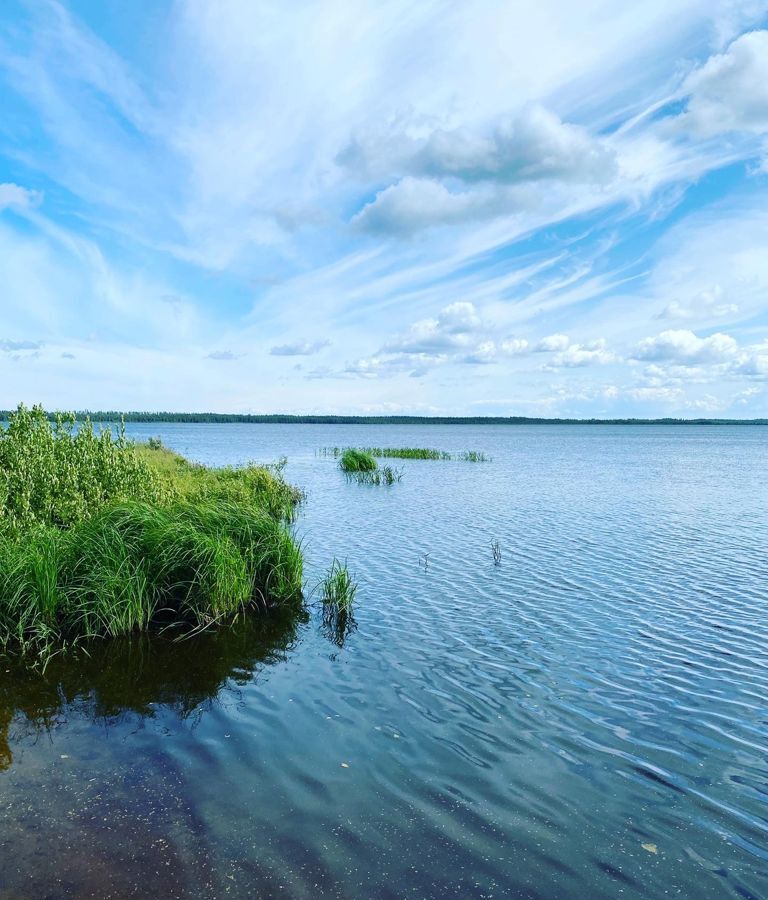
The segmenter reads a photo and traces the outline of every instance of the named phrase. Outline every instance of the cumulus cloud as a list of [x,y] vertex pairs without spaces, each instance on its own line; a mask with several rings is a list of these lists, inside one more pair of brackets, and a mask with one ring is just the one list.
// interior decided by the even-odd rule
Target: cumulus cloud
[[550,367],[560,368],[558,367],[572,368],[598,364],[608,364],[617,361],[617,356],[607,348],[607,343],[603,338],[584,344],[575,343],[571,344],[563,351],[555,354],[550,363]]
[[0,183],[0,212],[6,209],[13,209],[18,211],[22,211],[30,209],[39,204],[42,200],[42,196],[39,192],[22,187],[14,183]]
[[206,356],[206,358],[216,361],[232,361],[238,358],[238,355],[229,350],[221,350],[219,351],[213,351]]
[[466,182],[494,181],[510,184],[551,178],[570,181],[603,182],[612,176],[616,167],[615,156],[602,140],[594,137],[583,127],[563,122],[557,115],[538,104],[529,104],[514,115],[501,116],[487,134],[466,127],[447,130],[436,128],[420,138],[406,133],[382,134],[380,130],[356,136],[336,160],[368,177],[407,175],[437,179],[453,178]]
[[554,113],[534,103],[513,116],[499,118],[489,134],[464,127],[450,130],[436,128],[417,138],[407,133],[381,134],[381,130],[356,136],[336,160],[364,177],[395,180],[381,191],[352,220],[357,227],[376,232],[410,233],[420,229],[509,214],[523,210],[531,204],[530,184],[546,179],[570,183],[605,183],[618,171],[615,156],[603,140],[593,137],[585,128],[562,122]]
[[710,57],[705,64],[690,74],[681,88],[688,97],[686,109],[675,121],[674,125],[704,138],[730,131],[742,131],[756,133],[768,131],[768,30],[757,30],[742,35],[732,42],[724,53]]
[[668,362],[683,366],[693,366],[728,362],[734,359],[740,350],[735,338],[722,333],[717,333],[702,339],[690,330],[667,330],[656,336],[647,338],[640,342],[637,351],[634,355],[634,359]]
[[688,300],[672,300],[657,317],[663,319],[686,319],[720,317],[731,315],[738,313],[739,309],[737,304],[727,302],[721,285],[715,285],[712,289],[702,291]]
[[473,304],[469,302],[456,302],[443,308],[436,317],[417,321],[397,337],[384,345],[383,352],[392,353],[425,354],[439,354],[469,347],[473,335],[479,331],[482,325],[481,320]]
[[291,344],[279,345],[273,346],[269,351],[271,355],[280,356],[307,356],[314,355],[330,345],[330,340],[322,340],[314,342],[303,341]]
[[352,225],[359,229],[381,234],[407,235],[426,228],[455,224],[513,212],[523,205],[523,198],[516,192],[509,190],[501,191],[484,186],[472,189],[450,190],[441,182],[436,179],[407,176],[381,191],[352,218]]
[[568,347],[570,343],[569,337],[560,333],[547,336],[543,338],[536,344],[535,349],[538,352],[552,352],[565,351]]

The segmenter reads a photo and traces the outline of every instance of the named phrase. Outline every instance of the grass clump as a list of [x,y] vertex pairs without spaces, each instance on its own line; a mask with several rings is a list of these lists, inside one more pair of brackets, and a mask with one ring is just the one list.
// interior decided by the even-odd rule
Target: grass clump
[[371,472],[377,469],[377,461],[371,454],[363,450],[352,448],[348,448],[342,453],[339,465],[342,470],[347,473],[366,472]]
[[338,559],[334,559],[332,564],[321,583],[323,604],[329,604],[339,608],[350,609],[357,590],[357,584],[350,573],[346,563],[341,563]]
[[350,473],[348,477],[355,479],[358,483],[376,485],[391,485],[402,480],[403,475],[402,471],[387,465],[372,471],[362,471]]
[[50,423],[41,408],[19,408],[6,431],[0,433],[0,511],[0,646],[50,652],[53,648],[94,636],[118,636],[164,627],[188,634],[223,621],[250,607],[296,606],[301,600],[302,554],[288,527],[301,494],[283,481],[280,471],[257,467],[211,469],[191,463],[161,446],[132,445],[123,434],[95,433],[88,421],[76,431],[72,416]]
[[358,585],[350,573],[346,564],[335,559],[321,582],[322,596],[322,629],[328,639],[338,647],[343,647],[345,641],[356,628],[356,624],[352,611],[353,602]]

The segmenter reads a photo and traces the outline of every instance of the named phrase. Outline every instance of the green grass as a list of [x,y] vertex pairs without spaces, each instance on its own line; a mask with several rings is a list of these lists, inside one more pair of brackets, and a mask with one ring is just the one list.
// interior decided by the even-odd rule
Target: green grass
[[454,460],[472,462],[485,462],[491,460],[483,451],[462,451],[457,453],[427,448],[416,448],[366,447],[358,449],[339,447],[325,447],[318,451],[318,455],[343,459],[348,453],[365,454],[375,459],[382,458],[412,459],[419,460],[436,460],[449,461]]
[[187,635],[233,618],[248,608],[297,607],[302,598],[302,554],[288,526],[302,495],[283,480],[279,467],[207,468],[190,462],[153,441],[153,446],[130,444],[123,435],[96,434],[88,424],[77,431],[66,418],[50,424],[41,409],[25,410],[22,406],[0,437],[0,582],[0,647],[35,651],[42,654],[89,637],[126,635],[160,628]]
[[346,564],[334,559],[332,564],[321,583],[323,604],[329,604],[339,608],[350,609],[357,590],[357,585],[350,573]]
[[347,473],[348,477],[362,484],[381,485],[391,485],[402,480],[403,474],[400,470],[387,465],[371,471],[367,470]]
[[345,641],[356,628],[356,623],[352,611],[353,602],[357,589],[357,584],[350,573],[346,564],[335,559],[321,582],[322,598],[322,629],[328,639],[338,647],[343,647]]
[[345,473],[370,472],[377,469],[377,463],[375,458],[369,453],[363,450],[352,448],[348,448],[342,452],[339,466]]

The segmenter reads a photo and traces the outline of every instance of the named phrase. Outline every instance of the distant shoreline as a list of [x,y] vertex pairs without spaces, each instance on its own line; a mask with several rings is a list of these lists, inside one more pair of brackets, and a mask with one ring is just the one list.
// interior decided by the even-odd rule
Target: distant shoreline
[[[79,421],[89,417],[93,422],[111,423],[123,420],[127,423],[158,423],[266,424],[361,425],[470,425],[476,426],[491,425],[592,425],[768,425],[768,419],[666,418],[643,419],[639,418],[589,419],[528,417],[519,416],[499,417],[355,416],[322,415],[252,414],[198,413],[91,411],[78,411],[74,414]],[[0,422],[7,422],[12,410],[0,410]],[[50,419],[56,414],[49,414]]]

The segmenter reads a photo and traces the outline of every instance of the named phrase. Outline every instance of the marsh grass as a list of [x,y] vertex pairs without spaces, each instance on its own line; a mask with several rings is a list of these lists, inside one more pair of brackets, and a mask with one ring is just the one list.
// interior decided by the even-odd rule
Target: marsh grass
[[346,562],[342,563],[335,559],[321,582],[322,602],[322,629],[328,639],[338,647],[342,647],[346,639],[357,627],[352,611],[353,603],[357,590],[357,584],[348,569]]
[[387,465],[371,471],[367,470],[347,473],[349,479],[353,480],[360,484],[378,485],[391,485],[401,481],[403,477],[403,471]]
[[42,410],[20,408],[0,436],[0,588],[0,646],[35,651],[43,655],[89,637],[125,635],[160,628],[185,636],[232,618],[248,608],[298,607],[302,596],[302,552],[288,527],[302,494],[283,481],[280,469],[257,467],[210,469],[190,462],[159,445],[132,445],[120,431],[116,440],[108,431],[97,435],[88,422],[76,432],[70,419],[49,423]]
[[357,449],[341,447],[323,447],[316,454],[324,457],[343,458],[350,452],[367,455],[375,459],[384,458],[423,460],[482,462],[490,461],[490,457],[481,451],[468,450],[457,453],[427,448],[412,448],[366,447]]
[[352,448],[347,448],[341,455],[339,466],[345,473],[371,472],[377,469],[377,463],[375,458],[369,453],[363,450]]

